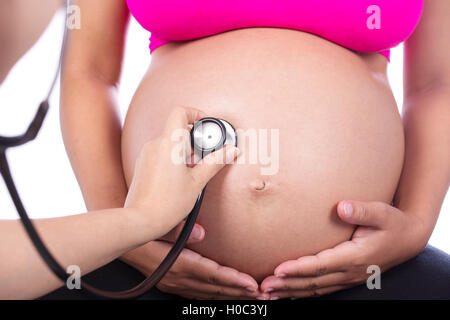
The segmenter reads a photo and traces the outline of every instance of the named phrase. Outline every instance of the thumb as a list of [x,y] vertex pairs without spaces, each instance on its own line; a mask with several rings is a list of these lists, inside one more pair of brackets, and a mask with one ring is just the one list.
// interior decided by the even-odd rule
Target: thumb
[[200,183],[202,187],[206,185],[216,174],[228,164],[232,164],[238,155],[239,155],[240,151],[239,149],[232,145],[225,145],[223,148],[208,155],[204,158],[192,169],[192,173],[196,180]]
[[344,200],[339,203],[337,209],[340,219],[349,224],[368,226],[380,228],[386,225],[391,217],[393,207],[385,203],[381,202],[365,202],[349,200]]

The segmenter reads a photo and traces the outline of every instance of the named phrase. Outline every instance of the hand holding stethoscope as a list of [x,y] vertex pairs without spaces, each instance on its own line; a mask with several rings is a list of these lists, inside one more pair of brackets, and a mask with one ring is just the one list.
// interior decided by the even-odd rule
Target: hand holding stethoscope
[[[1,170],[27,231],[40,255],[37,254],[18,221],[0,221],[0,232],[4,241],[0,242],[0,250],[6,263],[0,264],[1,278],[0,298],[37,297],[57,288],[60,282],[48,272],[48,265],[61,280],[68,277],[63,268],[69,265],[77,265],[82,269],[80,273],[85,274],[130,250],[163,236],[181,222],[191,212],[181,236],[159,268],[144,282],[135,288],[126,291],[116,292],[102,291],[82,282],[82,288],[100,296],[112,298],[132,298],[143,294],[162,277],[178,256],[188,238],[201,204],[204,189],[207,182],[227,164],[232,163],[239,151],[234,145],[227,145],[223,138],[224,126],[220,126],[221,120],[211,118],[201,119],[205,116],[200,110],[177,108],[170,115],[163,133],[160,137],[145,144],[137,161],[135,171],[124,209],[110,209],[76,216],[32,221],[28,219],[15,188],[3,149],[2,153]],[[212,141],[218,147],[194,166],[188,166],[182,162],[174,162],[172,156],[174,147],[178,144],[190,145],[189,133],[176,142],[171,139],[175,130],[186,130],[193,125],[191,136],[197,138],[193,149],[186,149],[192,153],[200,146],[196,143],[205,144],[201,150],[207,150]],[[35,279],[30,285],[29,278]],[[47,266],[43,264],[41,258],[46,262]],[[45,245],[39,236],[42,235]],[[204,131],[204,135],[198,133]]]
[[[109,210],[74,218],[61,218],[50,222],[34,221],[30,219],[14,182],[7,158],[7,150],[26,144],[37,137],[49,109],[49,100],[57,81],[64,54],[67,35],[67,16],[66,18],[59,67],[44,101],[39,106],[38,111],[24,134],[13,137],[0,136],[0,173],[4,180],[25,229],[35,249],[50,270],[62,281],[67,281],[69,276],[63,266],[41,238],[41,234],[56,237],[61,246],[69,248],[62,251],[74,260],[82,260],[92,268],[100,264],[85,262],[90,259],[105,262],[113,256],[117,257],[125,252],[164,235],[188,216],[180,235],[174,245],[160,265],[149,277],[136,287],[126,291],[112,292],[95,288],[85,283],[81,284],[86,291],[102,297],[117,299],[127,299],[139,297],[157,284],[174,263],[187,241],[193,228],[201,206],[207,182],[226,164],[235,158],[237,151],[237,137],[234,128],[225,120],[213,118],[205,118],[203,113],[197,110],[177,108],[170,116],[162,137],[146,144],[137,163],[135,175],[128,195],[124,214],[117,215],[117,210]],[[0,232],[15,245],[13,251],[24,249],[19,256],[31,263],[36,264],[34,257],[37,252],[27,252],[29,243],[21,237],[19,225],[2,221],[0,225]],[[191,124],[190,134],[184,136],[183,146],[192,146],[186,149],[202,160],[195,166],[188,168],[184,162],[174,162],[172,156],[175,142],[171,139],[175,130],[187,130]],[[96,226],[104,228],[98,231],[106,237],[114,236],[114,232],[126,232],[118,243],[108,242],[104,240],[94,244],[95,236],[92,232]],[[0,265],[0,271],[7,276],[17,267],[21,265],[27,267],[27,263],[10,263],[10,265]],[[14,280],[24,280],[20,271],[18,278],[11,277],[3,279],[11,281],[13,289],[17,288]],[[81,255],[82,246],[74,249],[75,241],[79,247],[80,238],[85,242],[82,244],[90,247]],[[5,258],[13,253],[4,243],[0,243],[0,252],[7,250]],[[66,9],[70,5],[66,0]],[[61,257],[61,251],[56,256]],[[28,272],[29,277],[34,277]]]
[[[174,162],[173,152],[181,143],[190,146],[190,141],[173,141],[173,133],[178,130],[188,130],[189,126],[195,123],[200,124],[199,120],[206,118],[205,114],[199,110],[188,108],[176,108],[171,114],[162,136],[145,144],[137,161],[134,177],[129,190],[125,205],[126,208],[138,208],[142,215],[142,223],[148,224],[154,239],[159,239],[179,224],[193,208],[199,195],[210,179],[214,177],[225,165],[233,162],[240,151],[232,144],[224,144],[223,148],[207,155],[193,167]],[[189,140],[189,135],[184,138]],[[223,137],[219,133],[217,137]]]

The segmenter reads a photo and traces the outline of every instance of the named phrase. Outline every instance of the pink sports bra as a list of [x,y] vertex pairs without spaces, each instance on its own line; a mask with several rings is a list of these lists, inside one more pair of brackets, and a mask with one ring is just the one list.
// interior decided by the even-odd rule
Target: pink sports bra
[[254,27],[273,27],[293,29],[314,34],[347,48],[359,52],[378,52],[384,55],[389,59],[390,49],[405,41],[412,33],[418,24],[423,10],[424,0],[165,0],[126,0],[131,13],[144,28],[151,32],[150,45],[151,52],[157,48],[171,41],[187,41],[217,34],[235,29]]

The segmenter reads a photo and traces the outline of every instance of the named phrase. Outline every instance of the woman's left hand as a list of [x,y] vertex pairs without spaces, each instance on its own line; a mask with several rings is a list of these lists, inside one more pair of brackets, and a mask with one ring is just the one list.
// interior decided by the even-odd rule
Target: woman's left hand
[[320,296],[351,287],[366,282],[372,273],[368,271],[368,266],[375,265],[383,272],[419,254],[428,241],[428,235],[423,224],[417,216],[410,212],[404,212],[383,202],[365,202],[344,200],[340,202],[337,208],[338,216],[346,223],[358,225],[351,240],[342,243],[333,248],[325,250],[313,256],[306,256],[280,264],[275,270],[273,275],[266,278],[261,285],[261,291],[270,294],[270,299],[297,298]]

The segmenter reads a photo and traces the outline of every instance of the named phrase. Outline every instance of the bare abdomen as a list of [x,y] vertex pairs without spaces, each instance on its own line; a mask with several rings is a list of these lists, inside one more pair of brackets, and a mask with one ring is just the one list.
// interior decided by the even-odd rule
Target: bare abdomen
[[169,113],[174,106],[197,107],[212,116],[224,118],[244,132],[266,130],[279,132],[279,145],[278,162],[271,153],[264,163],[249,163],[249,143],[241,146],[246,162],[228,167],[212,180],[209,184],[198,222],[205,227],[207,234],[203,243],[189,246],[194,250],[220,263],[250,274],[259,280],[270,274],[279,263],[305,255],[314,254],[350,238],[353,227],[340,222],[336,214],[336,204],[342,199],[373,200],[390,202],[394,194],[402,167],[404,147],[402,126],[393,96],[386,84],[376,78],[363,58],[325,40],[298,31],[266,28],[233,31],[186,44],[165,46],[155,50],[151,67],[136,94],[126,119],[123,135],[123,158],[126,177],[130,182],[138,153],[144,142],[159,135]]

